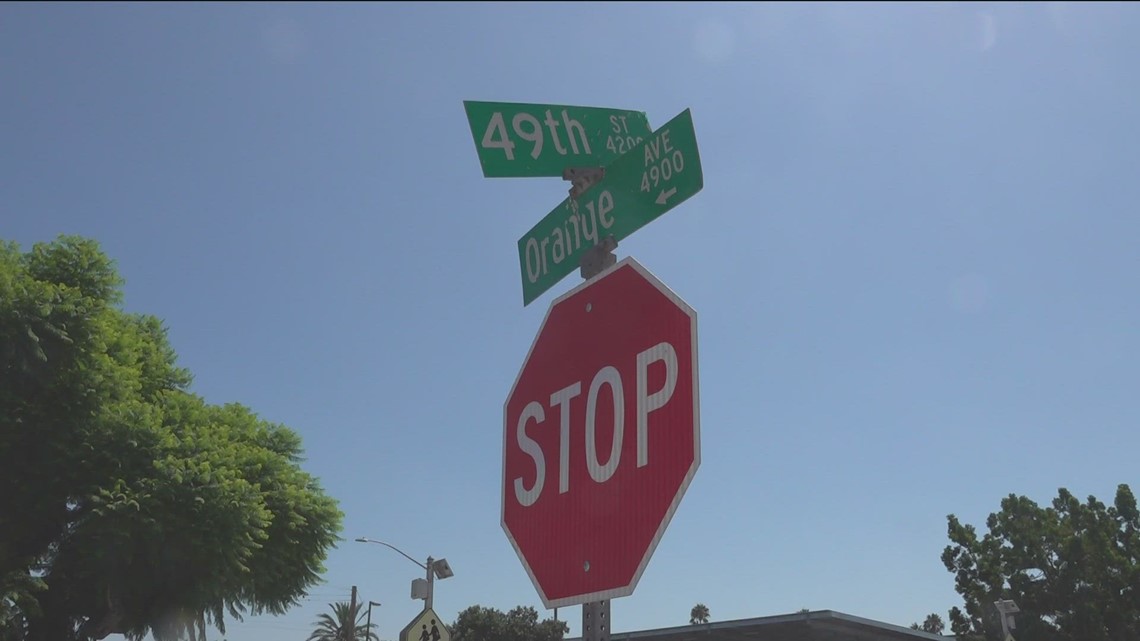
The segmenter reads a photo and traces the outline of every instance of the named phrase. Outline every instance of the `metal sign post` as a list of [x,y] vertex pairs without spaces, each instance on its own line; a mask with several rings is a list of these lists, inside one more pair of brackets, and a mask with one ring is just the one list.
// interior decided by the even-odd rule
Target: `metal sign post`
[[[609,641],[610,633],[610,599],[582,604],[582,641]],[[611,235],[603,239],[584,254],[581,259],[580,270],[581,277],[585,280],[590,280],[617,262],[613,251],[618,246],[615,238]],[[572,181],[573,186],[570,190],[570,196],[576,206],[578,198],[590,188],[604,177],[604,169],[592,169],[590,170],[567,170],[564,174],[564,179]]]
[[582,641],[609,641],[611,628],[610,623],[610,599],[582,604]]

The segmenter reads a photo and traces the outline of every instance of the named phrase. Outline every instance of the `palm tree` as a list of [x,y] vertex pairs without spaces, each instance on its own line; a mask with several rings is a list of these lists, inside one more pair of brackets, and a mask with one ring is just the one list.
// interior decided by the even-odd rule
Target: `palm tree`
[[702,603],[698,603],[691,609],[690,618],[690,624],[706,624],[709,620],[709,608]]
[[936,612],[928,615],[921,626],[916,623],[911,624],[911,629],[915,630],[919,630],[935,634],[941,635],[944,629],[944,624],[940,616]]
[[309,637],[307,641],[379,641],[377,635],[360,622],[364,615],[360,613],[363,603],[356,603],[353,607],[345,602],[338,602],[330,605],[334,615],[321,614],[316,621],[316,628]]

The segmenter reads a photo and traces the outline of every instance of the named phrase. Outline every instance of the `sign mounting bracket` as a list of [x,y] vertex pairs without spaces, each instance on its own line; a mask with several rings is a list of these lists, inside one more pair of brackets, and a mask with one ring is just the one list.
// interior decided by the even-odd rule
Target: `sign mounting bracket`
[[568,167],[563,170],[563,180],[569,181],[573,184],[569,190],[570,199],[575,201],[593,186],[600,182],[605,176],[605,167]]

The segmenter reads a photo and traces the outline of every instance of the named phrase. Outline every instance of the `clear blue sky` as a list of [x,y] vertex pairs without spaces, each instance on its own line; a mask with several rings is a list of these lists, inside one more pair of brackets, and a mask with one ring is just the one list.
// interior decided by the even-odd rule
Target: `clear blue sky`
[[[461,101],[480,100],[607,106],[645,111],[654,128],[691,107],[705,171],[705,190],[623,242],[617,254],[635,257],[699,311],[703,463],[634,595],[612,604],[615,631],[684,624],[694,602],[706,603],[714,621],[825,608],[904,625],[960,603],[940,559],[948,512],[979,525],[1011,491],[1047,503],[1061,486],[1107,500],[1119,482],[1136,483],[1140,202],[1139,7],[1129,4],[704,4],[4,4],[0,9],[0,235],[28,247],[64,232],[97,238],[126,277],[126,306],[161,317],[198,393],[215,403],[238,401],[302,434],[311,470],[346,511],[344,543],[330,552],[325,584],[289,615],[230,624],[229,641],[303,640],[317,614],[357,585],[387,641],[419,611],[408,590],[418,568],[388,549],[351,542],[358,535],[389,541],[416,557],[445,556],[457,574],[437,585],[436,610],[448,621],[472,603],[504,609],[541,603],[499,525],[503,402],[550,301],[579,281],[574,275],[524,309],[515,241],[567,194],[560,179],[483,179]],[[559,610],[579,635],[580,609]]]

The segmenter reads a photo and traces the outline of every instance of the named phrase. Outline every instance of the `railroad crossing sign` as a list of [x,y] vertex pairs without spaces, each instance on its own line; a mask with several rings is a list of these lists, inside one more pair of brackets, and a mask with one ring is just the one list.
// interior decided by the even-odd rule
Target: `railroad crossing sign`
[[582,255],[609,234],[620,241],[703,189],[703,174],[690,110],[686,110],[604,168],[604,177],[577,199],[566,198],[518,241],[524,307],[579,266]]
[[626,258],[552,303],[504,405],[504,448],[502,526],[548,609],[631,595],[698,467],[700,458],[696,312],[632,258]]

